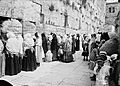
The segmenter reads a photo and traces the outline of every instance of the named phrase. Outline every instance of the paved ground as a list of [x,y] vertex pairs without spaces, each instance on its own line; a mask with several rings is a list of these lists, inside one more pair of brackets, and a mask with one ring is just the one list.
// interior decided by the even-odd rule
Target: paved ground
[[0,79],[4,79],[10,82],[14,85],[17,86],[93,86],[94,82],[91,82],[89,78],[91,74],[89,69],[88,68],[87,62],[83,62],[82,60],[81,53],[79,52],[77,52],[75,56],[76,57],[76,61],[71,63],[64,63],[56,61],[56,62],[45,63],[41,63],[41,66],[36,70],[33,72],[26,72],[22,71],[20,74],[13,76],[5,76]]

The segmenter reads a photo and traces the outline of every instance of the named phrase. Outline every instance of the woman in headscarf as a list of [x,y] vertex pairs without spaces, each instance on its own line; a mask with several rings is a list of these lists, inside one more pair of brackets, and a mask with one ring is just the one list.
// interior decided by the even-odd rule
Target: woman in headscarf
[[76,42],[75,35],[72,35],[72,54],[75,54],[76,49],[74,49],[78,46],[76,46]]
[[6,54],[5,55],[6,59],[5,70],[5,74],[8,75],[15,75],[19,73],[19,53],[18,55],[19,51],[19,47],[18,42],[14,33],[10,32],[7,34],[8,39],[6,45]]
[[72,62],[73,61],[72,50],[72,39],[68,34],[64,44],[64,50],[63,48],[64,54],[63,61],[66,62]]
[[23,38],[21,34],[18,34],[17,37],[19,49],[19,71],[20,73],[22,68],[22,64],[23,52]]
[[58,42],[57,37],[54,33],[53,35],[53,38],[51,44],[51,51],[53,55],[52,61],[53,60],[54,61],[58,60],[57,55],[58,57]]
[[52,35],[50,35],[52,34],[48,35],[48,41],[47,42],[48,50],[46,54],[45,60],[48,62],[51,62],[52,60],[52,56],[53,56],[51,51],[51,47]]
[[80,38],[79,34],[77,34],[76,41],[76,51],[79,51],[80,49]]
[[58,42],[58,60],[61,61],[63,57],[63,44],[62,39],[63,39],[61,35],[59,35],[57,36]]
[[[1,40],[0,39],[0,77],[2,77],[5,73],[5,55],[3,53],[4,46]],[[1,39],[1,36],[0,38]]]
[[45,57],[46,57],[46,54],[48,50],[47,43],[47,39],[45,35],[45,33],[43,33],[41,34],[42,40],[42,45]]
[[89,47],[88,37],[87,35],[84,39],[83,46],[83,50],[82,54],[83,58],[83,61],[88,61],[89,50],[88,45]]
[[22,62],[22,70],[25,71],[34,71],[36,68],[37,67],[36,62],[35,51],[33,47],[34,45],[34,41],[30,33],[28,33],[24,35],[24,54]]
[[42,40],[41,36],[37,31],[35,34],[36,40],[35,45],[36,45],[35,49],[36,53],[35,51],[36,55],[36,60],[38,67],[42,61],[42,58],[44,58],[44,53],[42,45]]

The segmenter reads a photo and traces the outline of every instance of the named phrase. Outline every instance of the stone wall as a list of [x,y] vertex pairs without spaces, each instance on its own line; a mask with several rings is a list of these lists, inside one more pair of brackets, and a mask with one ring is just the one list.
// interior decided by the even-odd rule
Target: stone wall
[[[66,31],[66,27],[68,29],[69,27],[70,31],[69,33],[75,32],[80,33],[93,33],[97,31],[96,28],[99,27],[101,22],[104,24],[104,16],[105,0],[99,0],[101,1],[95,0],[86,0],[86,1],[83,5],[82,1],[84,0],[1,0],[0,3],[0,16],[8,17],[17,19],[18,18],[23,20],[22,25],[24,25],[24,21],[27,21],[35,25],[37,30],[40,32],[46,32],[44,31],[59,33],[57,32],[65,33],[69,31]],[[23,31],[27,31],[29,30],[25,30]],[[56,29],[60,28],[59,29],[59,30]],[[98,5],[99,3],[99,7]],[[61,31],[60,29],[61,27]],[[24,30],[24,27],[23,28]]]
[[[117,15],[120,9],[120,3],[116,2],[112,3],[107,3],[106,6],[106,17],[105,21],[106,19],[106,24],[113,25],[115,25],[115,20],[117,17]],[[111,8],[114,7],[115,9],[114,13],[112,8],[111,11],[113,12],[110,12],[110,8]]]

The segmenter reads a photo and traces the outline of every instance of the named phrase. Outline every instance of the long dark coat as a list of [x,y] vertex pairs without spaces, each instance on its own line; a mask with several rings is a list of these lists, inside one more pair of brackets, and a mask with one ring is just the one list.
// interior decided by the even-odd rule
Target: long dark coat
[[57,60],[58,52],[58,42],[57,38],[55,34],[53,34],[53,38],[51,44],[51,51],[53,55],[53,59],[52,57],[53,61]]
[[79,51],[80,49],[80,38],[81,37],[77,36],[76,43],[76,51]]
[[41,34],[42,40],[42,45],[44,52],[45,56],[48,50],[47,43],[47,39],[44,33]]
[[73,35],[72,38],[72,54],[74,54],[76,50],[75,47],[76,49],[76,41]]

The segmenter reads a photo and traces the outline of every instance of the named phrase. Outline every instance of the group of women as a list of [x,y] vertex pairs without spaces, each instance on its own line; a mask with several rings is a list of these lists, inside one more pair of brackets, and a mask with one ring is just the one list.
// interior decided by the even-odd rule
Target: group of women
[[75,35],[71,35],[71,36],[68,34],[63,36],[54,34],[55,33],[47,34],[47,35],[44,33],[41,34],[37,32],[34,35],[34,36],[29,33],[27,33],[23,35],[19,34],[15,34],[12,32],[2,33],[1,31],[0,42],[0,77],[4,76],[5,75],[16,75],[22,71],[32,71],[36,70],[37,67],[41,65],[39,64],[44,61],[48,62],[53,61],[57,61],[70,62],[74,61],[73,54],[74,54],[76,53],[74,52],[79,50],[79,35],[78,33],[75,38]]
[[[93,81],[96,81],[96,86],[118,86],[120,85],[119,81],[120,81],[119,77],[120,73],[118,72],[120,72],[119,67],[120,67],[119,63],[120,64],[119,58],[118,54],[119,56],[119,48],[118,50],[119,44],[118,35],[114,32],[107,33],[107,32],[105,33],[100,33],[99,41],[95,39],[97,39],[97,38],[96,34],[92,34],[91,37],[92,38],[87,41],[87,49],[83,49],[83,53],[84,52],[86,52],[87,50],[87,54],[85,53],[86,54],[82,53],[85,58],[86,56],[89,61],[89,69],[93,70],[93,76],[89,78]],[[84,48],[86,46],[85,43],[83,47]],[[84,57],[83,61],[85,59]]]

